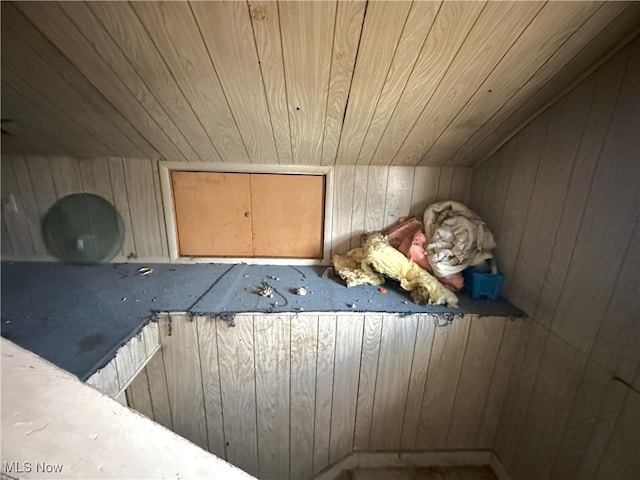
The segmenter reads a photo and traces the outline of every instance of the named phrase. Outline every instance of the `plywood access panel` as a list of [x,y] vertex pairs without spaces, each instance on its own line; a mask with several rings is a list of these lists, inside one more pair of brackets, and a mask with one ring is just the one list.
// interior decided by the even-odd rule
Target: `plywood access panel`
[[180,256],[219,256],[297,258],[322,258],[323,251],[324,199],[325,184],[323,175],[256,174],[173,171],[171,175],[179,252]]

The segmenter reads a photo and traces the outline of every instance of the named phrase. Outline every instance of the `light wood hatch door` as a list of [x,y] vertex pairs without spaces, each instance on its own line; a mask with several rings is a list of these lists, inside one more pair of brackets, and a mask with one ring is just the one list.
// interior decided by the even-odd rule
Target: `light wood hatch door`
[[324,201],[325,183],[322,175],[302,175],[230,173],[174,171],[171,174],[179,255],[194,257],[215,257],[219,256],[322,259],[323,254]]

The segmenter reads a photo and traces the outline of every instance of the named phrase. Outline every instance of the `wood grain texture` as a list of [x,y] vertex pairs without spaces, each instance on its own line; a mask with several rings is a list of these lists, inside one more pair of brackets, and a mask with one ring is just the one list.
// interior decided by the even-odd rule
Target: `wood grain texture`
[[333,378],[333,390],[331,416],[331,428],[329,458],[330,464],[341,459],[353,450],[354,428],[356,415],[358,380],[362,343],[362,336],[364,320],[362,316],[347,316],[337,315],[336,321],[335,366]]
[[202,376],[196,325],[194,320],[183,314],[170,314],[160,329],[161,346],[165,363],[165,372],[170,403],[173,431],[205,449],[209,448],[208,444]]
[[120,388],[119,384],[116,363],[114,359],[106,365],[87,380],[86,383],[92,386],[102,393],[113,398],[116,395]]
[[375,393],[371,422],[369,450],[399,450],[403,426],[400,420],[404,417],[411,371],[411,365],[416,340],[417,324],[418,320],[416,316],[398,317],[386,314],[383,318]]
[[462,167],[455,167],[450,194],[449,196],[451,200],[455,200],[467,205],[470,192],[473,170],[474,169]]
[[108,158],[109,172],[114,198],[114,205],[120,214],[123,220],[125,233],[122,249],[122,255],[128,259],[136,254],[137,251],[135,242],[135,238],[130,207],[128,199],[128,194],[125,173],[123,163],[123,159],[119,158]]
[[219,366],[222,397],[222,406],[224,413],[224,432],[226,444],[226,460],[253,475],[257,475],[259,467],[258,462],[255,361],[254,320],[252,316],[247,314],[236,317],[236,327],[221,326],[217,330]]
[[10,243],[13,253],[28,256],[42,254],[44,246],[39,229],[39,216],[35,210],[35,204],[30,177],[25,175],[26,171],[18,165],[22,160],[3,155],[2,160],[1,185],[3,200],[12,194],[15,205],[15,210],[7,206],[2,209],[3,222],[6,226],[7,239]]
[[146,371],[143,369],[135,378],[126,390],[128,405],[132,408],[144,415],[154,420],[154,415],[149,387],[148,377]]
[[[353,192],[353,199],[351,211],[351,229],[350,248],[354,248],[360,245],[360,238],[365,232],[366,201],[368,189],[368,167],[361,166],[354,167],[355,178]],[[334,202],[334,213],[335,215],[337,205]]]
[[257,318],[258,328],[254,328],[255,354],[257,430],[259,478],[281,479],[289,477],[290,451],[289,439],[290,421],[290,316],[276,316],[272,315],[267,318]]
[[197,331],[198,344],[202,373],[202,386],[204,398],[204,409],[206,417],[206,423],[208,443],[208,450],[221,458],[226,458],[225,439],[221,390],[221,384],[218,353],[217,334],[218,322],[210,317],[198,315],[195,319]]
[[144,365],[147,359],[145,346],[141,334],[128,341],[125,345],[120,347],[116,355],[115,359],[118,376],[118,382],[121,390],[132,381],[135,376]]
[[469,334],[468,343],[461,370],[446,441],[447,448],[475,448],[477,443],[490,389],[492,377],[499,349],[501,345],[505,323],[505,317],[479,317],[472,318]]
[[356,181],[354,166],[336,166],[334,170],[334,209],[332,219],[333,223],[332,228],[332,255],[337,254],[343,254],[349,251],[352,238],[352,222],[353,218],[351,206],[354,202],[354,192]]
[[374,400],[377,382],[377,378],[383,321],[384,315],[366,315],[364,321],[364,325],[358,387],[358,394],[354,432],[354,450],[369,450]]
[[438,188],[439,174],[439,169],[431,167],[416,167],[414,170],[414,178],[413,182],[410,214],[422,218],[424,212],[428,206],[436,201]]
[[311,478],[313,474],[314,448],[314,418],[316,402],[316,379],[318,336],[318,317],[314,315],[300,315],[291,318],[291,367],[290,402],[291,408],[290,419],[289,472],[290,478]]
[[336,5],[329,2],[315,2],[304,4],[296,2],[285,2],[278,5],[280,19],[291,134],[293,162],[301,164],[321,164],[322,158],[323,128],[326,109],[331,62]]
[[385,198],[385,209],[384,214],[383,227],[387,227],[396,222],[399,218],[408,216],[410,212],[412,192],[412,183],[414,175],[414,170],[400,167],[389,167],[387,182],[387,190]]
[[[161,349],[157,355],[153,356],[145,367],[149,385],[149,389],[154,416],[154,421],[173,431],[173,422],[171,414],[171,406],[169,397],[165,367],[164,353]],[[160,328],[166,327],[166,320],[159,319],[158,324]]]
[[450,200],[450,194],[453,178],[454,172],[454,168],[450,167],[442,167],[440,170],[440,176],[438,182],[438,191],[436,200],[441,201]]
[[471,319],[467,316],[455,318],[452,324],[446,326],[436,327],[427,379],[420,417],[416,419],[418,426],[416,444],[417,449],[441,449],[445,447],[447,434],[466,347]]
[[332,415],[332,403],[334,384],[336,344],[336,317],[332,315],[319,315],[318,320],[317,355],[316,377],[315,386],[316,390],[315,398],[313,469],[313,473],[316,474],[330,464],[331,421]]

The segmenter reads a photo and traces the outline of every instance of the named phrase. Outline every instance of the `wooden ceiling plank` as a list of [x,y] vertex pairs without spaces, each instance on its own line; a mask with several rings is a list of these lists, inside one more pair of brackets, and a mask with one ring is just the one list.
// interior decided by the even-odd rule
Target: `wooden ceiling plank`
[[[106,34],[91,15],[87,15],[81,20],[82,32],[57,4],[52,2],[22,2],[15,4],[83,74],[129,121],[133,123],[144,137],[165,157],[180,160],[184,159],[183,155],[166,135],[153,118],[162,115],[153,109],[149,112],[142,108],[140,101],[145,103],[154,102],[146,88],[141,90],[135,73],[116,47],[109,45]],[[81,4],[65,4],[67,9],[82,8]],[[112,69],[122,67],[126,72],[116,72]],[[119,57],[113,58],[109,61],[108,57]]]
[[336,4],[332,2],[282,2],[278,4],[280,18],[291,130],[293,160],[294,164],[321,164],[323,133],[331,63],[333,36],[335,22]]
[[221,86],[219,80],[188,4],[184,2],[132,2],[132,5],[188,101],[213,142],[223,162],[246,163],[250,161],[235,120]]
[[586,2],[578,9],[575,4],[567,2],[548,2],[515,43],[470,100],[451,122],[423,157],[421,164],[428,165],[443,165],[455,151],[461,140],[469,138],[520,89],[528,82],[535,73],[588,18],[601,6],[601,2]]
[[2,83],[2,115],[21,125],[27,125],[37,132],[42,134],[62,147],[62,150],[80,156],[94,156],[99,152],[103,155],[108,154],[103,149],[99,148],[98,144],[89,140],[78,134],[78,130],[72,126],[67,125],[65,117],[53,111],[44,110],[30,98],[24,96],[3,78]]
[[333,43],[333,51],[326,109],[322,155],[322,165],[335,165],[344,118],[344,114],[351,86],[359,42],[361,35],[366,6],[366,1],[347,1],[337,3],[336,22]]
[[414,2],[412,6],[389,71],[369,125],[360,151],[357,158],[357,164],[369,164],[378,145],[379,140],[391,118],[406,86],[409,78],[419,58],[440,7],[440,2]]
[[[62,111],[82,125],[120,154],[135,157],[156,157],[158,153],[90,82],[79,72],[77,68],[38,31],[30,21],[9,2],[2,2],[2,42],[5,47],[2,52],[2,67],[5,75],[10,75],[9,70],[20,76],[21,81],[30,86]],[[39,153],[55,153],[48,150]]]
[[280,24],[277,3],[272,1],[251,1],[249,6],[255,44],[261,71],[262,77],[278,158],[279,164],[292,164],[292,153],[286,87],[280,31]]
[[[600,9],[573,35],[556,52],[549,60],[505,106],[464,144],[451,158],[451,162],[460,165],[475,165],[501,146],[539,114],[541,110],[557,100],[553,98],[566,89],[570,80],[580,77],[582,72],[594,65],[594,60],[600,59],[610,53],[613,47],[637,28],[640,21],[640,2],[605,2],[604,6]],[[618,12],[623,5],[627,7],[622,12]]]
[[543,6],[543,2],[524,2],[496,3],[490,2],[483,11],[437,88],[432,98],[422,112],[418,120],[408,133],[403,144],[394,156],[393,164],[410,166],[420,162],[423,155],[456,113],[461,110],[478,87],[486,78]]
[[111,37],[147,86],[154,94],[156,98],[192,147],[196,155],[192,160],[220,162],[220,157],[214,145],[180,89],[172,74],[129,3],[123,2],[88,2],[87,5],[94,15],[109,33]]
[[278,164],[278,160],[273,133],[254,41],[248,6],[243,2],[192,2],[191,7],[197,23],[212,60],[247,149],[252,163]]
[[401,146],[408,132],[413,126],[433,94],[484,7],[484,2],[445,2],[438,13],[418,60],[388,124],[378,140],[378,144],[371,160],[370,165],[382,165],[391,163],[395,154]]
[[388,74],[411,7],[411,2],[370,2],[367,8],[354,72],[339,146],[336,160],[336,164],[355,164],[374,112]]

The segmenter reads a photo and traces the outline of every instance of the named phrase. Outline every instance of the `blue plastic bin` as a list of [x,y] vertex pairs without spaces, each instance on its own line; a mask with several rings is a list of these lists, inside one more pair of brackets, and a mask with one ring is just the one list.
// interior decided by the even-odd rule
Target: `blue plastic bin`
[[471,268],[464,271],[465,284],[467,291],[473,300],[477,300],[483,297],[485,297],[490,300],[496,300],[500,297],[501,289],[503,284],[504,276],[502,273],[493,274],[489,273],[484,273],[476,272]]

